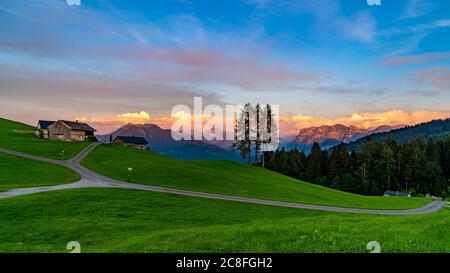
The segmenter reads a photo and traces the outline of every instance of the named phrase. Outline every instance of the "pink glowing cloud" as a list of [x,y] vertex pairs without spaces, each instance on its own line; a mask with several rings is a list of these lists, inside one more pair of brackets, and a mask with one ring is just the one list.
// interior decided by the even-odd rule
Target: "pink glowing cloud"
[[398,66],[412,64],[429,62],[437,60],[441,60],[450,58],[450,52],[447,52],[443,53],[426,53],[415,55],[399,56],[395,56],[389,57],[381,61],[383,65],[392,66]]
[[[352,113],[346,116],[333,118],[317,117],[305,115],[280,115],[279,123],[280,135],[283,137],[296,135],[300,129],[310,127],[328,125],[342,124],[348,126],[356,126],[364,129],[375,128],[384,125],[412,125],[436,119],[446,118],[450,117],[450,112],[443,112],[429,111],[425,110],[409,112],[397,109],[381,112],[370,112]],[[75,117],[74,119],[88,123],[95,127],[100,134],[107,134],[124,125],[129,123],[138,124],[155,124],[166,129],[170,129],[173,123],[180,118],[185,118],[185,116],[161,117],[150,118],[150,114],[144,111],[133,113],[118,114],[114,116],[96,117]],[[203,116],[203,122],[206,122],[212,117],[208,116]]]
[[418,84],[427,85],[434,85],[435,87],[447,89],[450,88],[450,69],[446,67],[431,67],[433,68],[428,68],[416,70],[412,72],[410,79]]

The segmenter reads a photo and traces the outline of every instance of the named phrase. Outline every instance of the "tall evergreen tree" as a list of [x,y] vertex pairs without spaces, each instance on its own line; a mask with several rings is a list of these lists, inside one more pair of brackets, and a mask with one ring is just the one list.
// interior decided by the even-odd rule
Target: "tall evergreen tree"
[[381,163],[385,171],[385,175],[387,183],[387,189],[391,191],[391,179],[394,173],[396,167],[396,163],[394,154],[393,150],[388,146],[390,145],[385,145],[382,152]]
[[314,143],[312,147],[310,155],[308,156],[306,169],[305,170],[305,178],[309,181],[314,182],[312,183],[317,183],[322,176],[322,168],[321,164],[322,158],[322,152],[319,144],[318,143]]

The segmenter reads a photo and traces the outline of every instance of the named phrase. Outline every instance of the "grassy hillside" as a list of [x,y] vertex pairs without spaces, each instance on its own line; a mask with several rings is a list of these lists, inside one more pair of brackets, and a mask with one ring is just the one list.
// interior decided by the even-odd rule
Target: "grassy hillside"
[[444,209],[440,212],[426,215],[397,217],[342,214],[256,205],[140,191],[116,189],[77,189],[36,194],[8,199],[0,200],[0,252],[67,252],[66,243],[74,240],[80,242],[82,252],[339,252],[368,252],[365,247],[369,241],[375,240],[381,243],[382,252],[450,252],[450,209]]
[[41,139],[32,134],[24,133],[24,131],[35,131],[34,127],[21,123],[0,118],[0,148],[4,148],[53,159],[60,159],[60,153],[64,150],[64,159],[70,159],[91,143],[87,142],[65,142]]
[[71,170],[61,166],[38,162],[13,156],[0,153],[0,191],[4,191],[16,188],[47,186],[73,182],[79,179],[79,175]]
[[104,144],[97,147],[84,161],[84,165],[91,170],[112,178],[127,181],[127,170],[130,166],[134,171],[131,182],[206,192],[250,197],[264,199],[277,200],[344,207],[386,209],[401,209],[424,206],[430,200],[421,198],[388,197],[368,197],[339,191],[304,182],[267,170],[226,161],[180,161],[150,152],[142,151],[123,147],[116,145],[108,145]]

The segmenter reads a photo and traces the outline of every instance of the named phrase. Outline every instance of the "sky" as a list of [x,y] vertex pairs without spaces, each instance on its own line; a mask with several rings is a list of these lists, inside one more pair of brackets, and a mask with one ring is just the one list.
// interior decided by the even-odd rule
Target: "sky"
[[438,118],[450,117],[450,0],[382,0],[380,6],[369,6],[365,0],[229,0],[225,1],[191,0],[140,1],[136,0],[81,0],[81,5],[68,5],[66,0],[1,0],[0,8],[0,117],[36,124],[38,119],[77,119],[91,123],[102,133],[106,133],[126,123],[154,123],[169,129],[175,118],[170,116],[172,107],[179,104],[193,105],[194,97],[202,97],[204,105],[244,104],[248,102],[279,105],[281,135],[290,135],[305,127],[340,123],[368,128],[386,124],[412,124]]

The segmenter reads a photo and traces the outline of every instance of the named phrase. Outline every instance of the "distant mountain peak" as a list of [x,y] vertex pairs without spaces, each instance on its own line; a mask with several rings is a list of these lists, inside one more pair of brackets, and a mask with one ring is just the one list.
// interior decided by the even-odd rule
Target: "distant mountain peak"
[[398,125],[392,125],[394,126],[388,125],[383,125],[376,127],[369,128],[368,130],[372,132],[373,133],[381,132],[385,132],[406,127],[406,125],[402,124]]
[[126,136],[140,136],[145,138],[146,137],[153,134],[157,134],[162,132],[165,130],[163,129],[157,125],[153,124],[135,124],[129,123],[125,125],[124,125],[116,130],[107,135],[119,136],[117,135]]
[[148,141],[150,149],[156,152],[170,156],[179,159],[214,159],[240,161],[239,155],[213,144],[202,141],[175,141],[172,137],[172,133],[170,129],[164,129],[154,124],[133,124],[129,123],[121,127],[109,134],[96,137],[101,141],[108,142],[110,134],[114,137],[119,136],[129,136],[142,137]]
[[347,143],[358,139],[374,133],[385,132],[403,127],[403,125],[392,126],[388,125],[382,125],[375,128],[364,129],[353,125],[347,126],[340,124],[336,124],[332,125],[326,125],[310,127],[301,129],[298,134],[294,139],[293,144],[298,146],[298,145],[304,149],[308,150],[312,144],[316,142],[321,144],[322,148],[328,148],[337,144],[341,142]]
[[155,129],[164,130],[161,127],[155,124],[137,124],[129,123],[125,125],[124,125],[118,129],[125,128],[142,128],[151,129]]
[[336,124],[334,125],[325,125],[317,127],[312,127],[301,129],[295,139],[294,142],[306,144],[312,144],[316,142],[320,143],[329,140],[343,141],[344,142],[352,140],[357,137],[365,133],[365,130],[355,126],[347,126],[340,124]]

